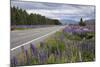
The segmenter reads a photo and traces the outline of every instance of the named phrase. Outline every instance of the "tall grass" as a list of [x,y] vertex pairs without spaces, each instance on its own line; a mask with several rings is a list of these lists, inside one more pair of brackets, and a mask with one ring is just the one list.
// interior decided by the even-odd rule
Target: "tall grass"
[[94,37],[95,38],[93,34],[91,33],[93,32],[85,32],[84,34],[82,33],[83,34],[78,33],[78,34],[76,33],[72,34],[68,32],[65,31],[67,30],[63,30],[63,31],[56,32],[54,35],[46,39],[45,41],[41,42],[40,42],[39,46],[35,46],[35,44],[31,43],[30,46],[30,48],[26,49],[24,49],[24,46],[20,48],[22,49],[22,50],[20,54],[21,54],[22,58],[19,58],[19,56],[16,56],[11,59],[11,65],[12,67],[22,65],[32,65],[45,64],[66,63],[84,62],[93,61],[95,60],[95,41]]

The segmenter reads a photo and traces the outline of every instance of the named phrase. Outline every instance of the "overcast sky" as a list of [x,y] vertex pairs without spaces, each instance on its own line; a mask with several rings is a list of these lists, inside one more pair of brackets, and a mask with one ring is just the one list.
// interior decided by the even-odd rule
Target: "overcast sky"
[[49,18],[63,20],[61,19],[72,20],[76,20],[77,21],[82,17],[84,20],[93,19],[95,18],[95,8],[92,4],[92,6],[87,5],[89,6],[83,5],[85,6],[81,5],[75,5],[69,4],[55,3],[51,3],[37,2],[28,2],[22,1],[24,2],[18,1],[11,1],[11,6],[15,6],[25,10],[30,14],[31,13],[35,13],[43,15]]

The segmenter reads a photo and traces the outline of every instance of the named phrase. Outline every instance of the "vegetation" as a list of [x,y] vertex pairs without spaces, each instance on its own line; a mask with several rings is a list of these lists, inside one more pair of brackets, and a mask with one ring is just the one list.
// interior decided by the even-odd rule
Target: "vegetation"
[[24,10],[20,9],[17,7],[18,8],[14,7],[11,7],[11,25],[58,25],[62,24],[58,21],[60,20],[54,19],[50,19],[46,17],[39,14],[32,14],[34,13],[29,14]]
[[82,18],[81,17],[79,24],[81,26],[85,26],[86,25],[85,21],[84,23]]
[[[65,30],[57,32],[55,34],[50,37],[48,37],[45,41],[41,42],[40,42],[38,46],[35,46],[35,44],[30,44],[30,48],[28,49],[24,49],[24,47],[20,48],[23,50],[20,52],[23,52],[17,55],[19,56],[14,56],[11,60],[11,63],[12,67],[18,65],[16,66],[21,65],[31,65],[44,64],[48,64],[63,63],[81,62],[94,61],[95,59],[95,42],[94,37],[95,37],[93,33],[94,32],[84,32],[87,33],[83,36],[85,37],[81,37],[84,35],[82,34],[83,35],[79,34],[81,35],[77,34],[72,34],[68,33]],[[23,57],[21,58],[19,57],[20,54]],[[77,33],[79,33],[78,31]],[[91,36],[93,37],[90,37]]]

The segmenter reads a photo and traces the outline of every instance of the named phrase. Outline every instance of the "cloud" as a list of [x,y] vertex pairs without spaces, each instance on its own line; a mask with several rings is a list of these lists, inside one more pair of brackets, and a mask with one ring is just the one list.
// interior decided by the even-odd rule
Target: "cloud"
[[85,19],[94,19],[95,17],[95,6],[91,5],[92,6],[88,5],[82,5],[68,4],[56,3],[52,3],[38,2],[31,2],[17,1],[11,1],[11,6],[15,6],[24,9],[22,10],[26,10],[29,14],[31,13],[35,13],[43,15],[49,18],[56,19],[60,19],[58,20],[65,19],[70,19],[79,20],[81,17]]

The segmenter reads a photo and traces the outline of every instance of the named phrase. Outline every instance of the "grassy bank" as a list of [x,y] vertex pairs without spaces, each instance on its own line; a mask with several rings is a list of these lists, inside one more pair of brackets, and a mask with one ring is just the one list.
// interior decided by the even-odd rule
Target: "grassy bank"
[[45,41],[41,42],[40,42],[38,46],[34,46],[36,45],[32,43],[31,45],[30,43],[30,48],[28,49],[24,49],[24,47],[21,47],[21,52],[16,56],[15,56],[11,59],[11,63],[12,67],[16,65],[32,65],[45,64],[66,63],[84,62],[93,61],[95,60],[95,34],[92,32],[87,32],[83,34],[84,33],[80,34],[79,33],[75,34],[67,33],[67,32],[63,30],[58,32],[57,32],[53,35],[52,36],[47,38]]

